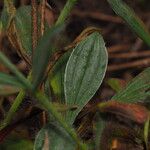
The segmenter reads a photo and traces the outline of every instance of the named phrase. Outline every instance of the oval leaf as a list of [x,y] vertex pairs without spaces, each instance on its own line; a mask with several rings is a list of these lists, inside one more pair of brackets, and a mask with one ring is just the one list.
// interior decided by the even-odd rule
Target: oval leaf
[[76,147],[74,142],[65,130],[61,127],[55,124],[56,125],[52,124],[48,124],[46,127],[42,128],[40,132],[38,134],[35,141],[34,150],[75,150],[76,148]]
[[77,111],[72,111],[68,112],[66,116],[66,120],[71,124],[73,123],[76,117],[81,110],[83,108],[96,92],[103,80],[106,70],[108,59],[107,52],[104,41],[101,35],[97,32],[95,32],[89,36],[78,45],[73,51],[66,66],[64,83],[66,103],[72,105],[77,105],[78,107]]
[[110,5],[116,14],[124,19],[131,28],[145,43],[150,46],[150,34],[148,30],[145,26],[142,20],[137,16],[136,15],[134,11],[125,3],[121,0],[107,0]]

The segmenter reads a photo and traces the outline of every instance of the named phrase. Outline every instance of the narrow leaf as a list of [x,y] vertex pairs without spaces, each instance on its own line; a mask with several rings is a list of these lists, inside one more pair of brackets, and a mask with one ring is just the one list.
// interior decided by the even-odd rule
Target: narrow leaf
[[45,126],[47,127],[42,128],[40,132],[38,134],[36,138],[34,146],[34,150],[40,150],[44,149],[51,150],[74,150],[78,147],[76,147],[74,142],[68,134],[63,128],[59,126],[55,124],[49,124]]
[[112,100],[117,100],[117,101],[129,103],[133,103],[137,102],[141,100],[145,100],[146,98],[150,96],[150,90],[149,92],[150,86],[150,79],[149,81],[150,73],[150,67],[146,69],[136,77],[127,85],[125,89],[122,90],[112,97]]
[[10,75],[4,73],[0,73],[0,85],[10,85],[23,88],[24,86],[14,77]]
[[38,43],[37,48],[35,50],[35,54],[33,56],[33,84],[35,89],[41,82],[44,75],[44,73],[48,64],[50,56],[51,56],[53,45],[52,40],[54,37],[58,36],[57,32],[61,30],[60,25],[58,26],[54,26],[45,33]]
[[21,88],[24,88],[24,86],[19,82],[18,81],[16,78],[10,75],[4,73],[0,73],[0,94],[1,96],[5,96],[9,95],[14,94],[20,91]]
[[130,8],[129,7],[128,5],[121,0],[107,0],[110,5],[116,14],[124,19],[134,32],[148,45],[150,46],[150,34],[148,30],[145,26],[142,20],[137,16],[136,15],[134,11]]
[[97,32],[95,32],[89,36],[84,40],[80,43],[78,45],[73,51],[66,66],[64,83],[66,103],[72,105],[77,105],[78,107],[77,111],[69,112],[67,113],[66,118],[67,122],[71,124],[73,123],[76,117],[81,110],[83,108],[96,92],[103,80],[106,70],[108,59],[107,53],[104,41],[101,35]]
[[30,83],[24,76],[16,67],[15,65],[11,63],[9,59],[1,52],[0,53],[0,62],[2,62],[8,69],[9,67],[9,70],[13,73],[20,83],[20,85],[21,83],[23,87],[28,89],[32,89],[32,87]]

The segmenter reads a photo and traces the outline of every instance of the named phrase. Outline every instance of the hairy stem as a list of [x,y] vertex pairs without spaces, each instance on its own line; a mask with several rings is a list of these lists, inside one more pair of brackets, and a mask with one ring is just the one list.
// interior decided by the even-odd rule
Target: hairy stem
[[81,142],[73,128],[72,128],[65,122],[63,118],[58,112],[54,106],[50,101],[49,103],[49,98],[48,100],[47,96],[40,92],[35,92],[35,96],[38,101],[47,111],[51,113],[60,124],[66,131],[74,140],[77,144],[78,145],[80,150],[87,150],[86,145]]

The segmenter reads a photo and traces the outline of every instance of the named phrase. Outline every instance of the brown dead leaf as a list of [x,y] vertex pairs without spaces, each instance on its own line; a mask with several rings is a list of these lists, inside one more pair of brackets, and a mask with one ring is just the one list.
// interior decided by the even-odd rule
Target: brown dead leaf
[[136,123],[140,124],[144,124],[146,120],[147,120],[149,116],[149,112],[145,107],[138,104],[128,104],[114,101],[110,101],[108,102],[100,103],[98,106],[100,112],[103,113],[110,113],[114,115],[119,116],[126,119],[133,121]]

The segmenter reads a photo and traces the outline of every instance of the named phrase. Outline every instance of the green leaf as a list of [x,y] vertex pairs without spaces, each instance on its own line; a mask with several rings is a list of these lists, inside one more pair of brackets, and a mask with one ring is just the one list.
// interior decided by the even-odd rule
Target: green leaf
[[59,102],[64,103],[65,103],[64,92],[64,78],[65,68],[70,55],[70,52],[68,52],[64,54],[58,61],[51,71],[51,72],[49,76],[49,81],[52,91],[57,98]]
[[8,29],[8,28],[10,24],[11,19],[12,21],[12,17],[10,17],[5,6],[4,7],[1,14],[1,18],[3,29],[4,30]]
[[0,94],[1,96],[5,96],[9,95],[14,94],[20,91],[21,88],[24,88],[24,86],[19,82],[18,81],[16,78],[10,75],[4,73],[0,73]]
[[112,97],[112,100],[116,100],[122,102],[130,103],[134,103],[139,101],[141,100],[145,100],[149,95],[150,97],[150,90],[149,92],[150,86],[150,67],[146,69],[132,80],[126,87],[126,88],[117,93],[116,95]]
[[24,86],[19,82],[18,81],[16,78],[10,75],[3,73],[0,72],[0,94],[1,96],[5,96],[9,95],[14,94],[20,91],[21,88],[24,88]]
[[12,86],[24,88],[24,85],[21,83],[14,77],[10,75],[3,73],[0,72],[0,85],[11,85]]
[[31,36],[32,31],[32,27],[31,24],[32,26],[31,17],[31,6],[22,6],[24,7],[19,7],[21,8],[17,9],[15,17],[15,25],[17,32],[17,34],[20,40],[22,46],[25,51],[25,53],[26,53],[30,56],[32,53],[32,34]]
[[[26,55],[31,56],[32,52],[32,24],[31,7],[32,6],[23,6],[19,8],[18,8],[16,12],[15,19],[14,18],[15,22],[15,26],[17,33],[17,35],[21,44],[23,48],[24,52],[21,53],[26,53]],[[40,28],[40,15],[38,12],[38,28]],[[49,28],[47,23],[45,23],[45,30],[46,32],[48,28]]]
[[130,8],[129,7],[128,5],[121,0],[107,0],[110,5],[116,14],[124,19],[131,28],[145,43],[150,46],[150,34],[148,30],[145,26],[142,20],[137,16],[136,15],[134,11]]
[[38,43],[37,47],[35,48],[35,52],[33,56],[33,81],[34,89],[36,89],[41,82],[43,78],[44,74],[44,73],[49,62],[49,61],[52,51],[53,46],[52,48],[53,43],[52,45],[52,38],[53,40],[54,36],[56,37],[58,36],[57,34],[59,30],[60,32],[60,25],[58,26],[54,26],[50,28],[52,29],[47,30],[47,31],[43,36]]
[[43,149],[52,150],[74,150],[78,147],[76,147],[74,141],[72,139],[64,129],[60,126],[56,125],[56,123],[54,124],[49,124],[45,126],[47,127],[42,128],[38,134],[35,140],[34,149],[35,150],[45,150]]
[[10,60],[1,52],[0,53],[0,62],[2,62],[6,67],[10,69],[11,72],[15,75],[16,79],[18,79],[21,85],[26,89],[30,89],[31,90],[32,89],[32,85],[30,83],[24,76],[16,67],[14,64],[12,64]]
[[76,117],[81,110],[83,108],[96,92],[100,86],[103,80],[106,71],[108,59],[107,52],[104,41],[101,35],[97,32],[95,32],[89,36],[84,40],[80,43],[77,46],[73,51],[66,66],[64,83],[65,95],[66,103],[72,105],[77,105],[78,109],[75,111],[71,111],[66,114],[66,119],[68,123],[72,124],[74,121]]
[[95,148],[93,149],[97,150],[100,150],[100,147],[102,143],[101,140],[103,131],[106,126],[106,123],[99,117],[101,116],[97,116],[100,118],[97,118],[97,122],[96,120],[95,124],[94,128],[95,126],[94,130],[94,134]]
[[33,150],[33,143],[31,141],[18,137],[9,137],[7,140],[0,144],[0,149],[3,150]]

